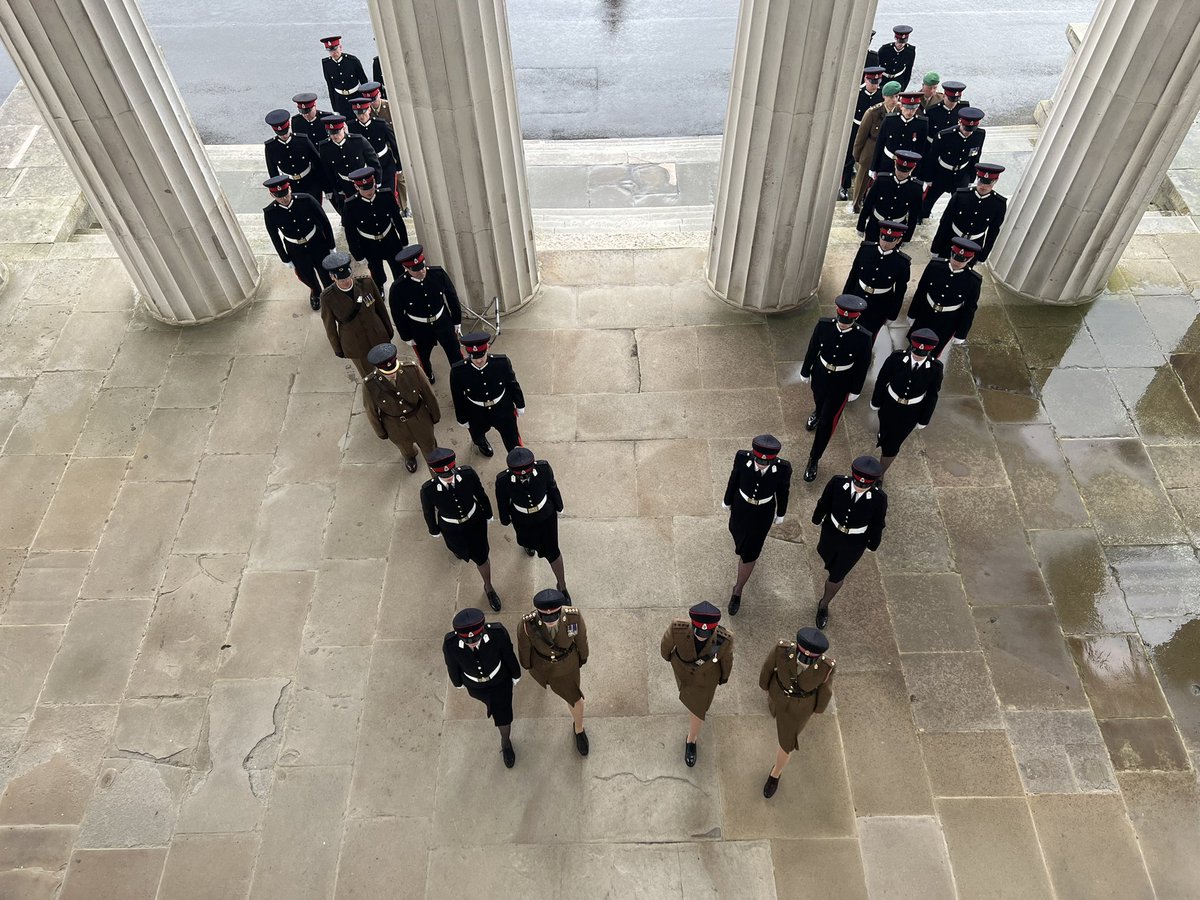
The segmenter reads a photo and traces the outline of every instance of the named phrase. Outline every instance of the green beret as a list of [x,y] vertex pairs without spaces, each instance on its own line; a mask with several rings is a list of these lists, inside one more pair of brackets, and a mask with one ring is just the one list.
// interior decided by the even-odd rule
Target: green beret
[[940,75],[936,72],[930,72],[926,73],[923,79],[923,84],[927,86],[937,86],[940,82]]
[[884,84],[882,91],[884,96],[887,97],[895,96],[901,92],[901,85],[895,81],[891,81]]

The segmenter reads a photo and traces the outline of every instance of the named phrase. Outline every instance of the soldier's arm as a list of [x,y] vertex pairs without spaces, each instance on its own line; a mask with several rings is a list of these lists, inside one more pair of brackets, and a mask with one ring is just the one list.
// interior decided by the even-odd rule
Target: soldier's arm
[[364,384],[364,408],[373,429],[379,439],[387,439],[388,435],[382,418],[379,414],[373,396],[369,393]]
[[775,670],[775,661],[777,648],[773,647],[769,652],[760,672],[759,683],[761,689],[765,691],[769,689],[771,680]]
[[383,185],[383,176],[382,167],[379,159],[371,144],[370,140],[365,137],[360,136],[362,142],[363,154],[365,165],[372,167],[375,171],[376,179],[376,184]]
[[581,613],[578,618],[578,633],[576,636],[576,645],[580,660],[581,666],[588,662],[589,652],[586,623]]
[[996,198],[1001,201],[1000,207],[1001,211],[1000,216],[993,222],[989,226],[985,235],[981,253],[976,256],[977,264],[986,261],[996,241],[1007,211],[1007,198]]
[[955,339],[966,340],[972,326],[977,309],[982,280],[976,272],[971,272],[972,280],[972,288],[964,300],[964,305],[959,315],[954,334]]
[[518,632],[517,651],[520,666],[526,670],[531,670],[531,644],[528,632],[528,623],[523,618],[518,624]]
[[869,373],[871,362],[871,349],[872,343],[868,333],[863,342],[865,351],[854,361],[854,367],[850,373],[850,393],[854,399],[860,396],[864,388],[866,379]]
[[365,258],[365,251],[364,240],[358,232],[355,208],[356,204],[351,202],[344,204],[341,216],[343,230],[346,236],[349,253],[356,260],[361,260]]
[[732,506],[733,502],[737,495],[737,481],[739,457],[735,454],[734,460],[723,499],[723,505],[727,507]]
[[782,481],[776,492],[776,517],[781,518],[785,516],[788,507],[790,494],[790,484],[793,472],[790,462],[779,460],[777,464]]
[[727,638],[723,646],[722,651],[718,659],[720,670],[719,684],[724,684],[728,682],[731,676],[734,658],[734,640],[731,633]]
[[507,526],[511,524],[511,499],[509,495],[509,473],[503,469],[497,476],[495,481],[496,513],[502,525]]
[[475,475],[474,492],[475,501],[478,503],[488,519],[491,519],[494,515],[491,501],[482,484],[477,474]]
[[270,177],[276,177],[279,173],[278,166],[271,152],[271,141],[264,142],[264,154],[267,169]]
[[930,422],[937,403],[940,390],[944,376],[944,367],[939,363],[934,365],[935,375],[926,390],[924,398],[921,403],[918,424],[926,427]]
[[879,188],[878,183],[872,183],[866,193],[863,203],[862,209],[856,227],[858,232],[865,234],[867,226],[873,213]]
[[443,288],[446,306],[451,318],[451,323],[456,326],[461,326],[462,314],[460,300],[454,285],[448,273],[443,270],[442,274]]
[[547,479],[547,493],[558,514],[563,512],[564,505],[561,493],[556,481],[552,468],[548,462],[544,467]]
[[507,373],[507,389],[512,396],[515,407],[522,410],[525,408],[525,400],[522,389],[516,377],[514,368],[511,359],[509,359]]
[[326,303],[321,306],[320,314],[326,331],[327,337],[335,355],[340,358],[344,358],[344,355],[336,321],[333,316],[329,304]]
[[664,661],[670,662],[672,651],[674,647],[673,632],[673,623],[668,625],[660,642],[660,653]]
[[[810,378],[815,363],[819,346],[818,333],[820,326],[820,322],[818,322],[813,329],[800,372],[801,378]],[[842,293],[851,293],[847,287]]]
[[377,119],[384,127],[384,131],[386,142],[393,160],[399,165],[399,152],[395,135],[392,125],[381,118]]
[[909,305],[908,316],[915,319],[918,313],[926,311],[928,304],[928,286],[931,275],[930,269],[927,265],[919,280],[915,291]]
[[888,503],[886,494],[880,488],[880,500],[876,508],[876,513],[873,517],[867,535],[867,548],[873,552],[877,550],[880,545],[883,532],[886,526],[886,516]]
[[394,334],[394,328],[382,292],[376,287],[373,291],[375,298],[372,304],[372,308],[375,314],[383,324],[389,341],[390,341]]
[[313,208],[317,227],[320,233],[323,234],[326,240],[326,245],[330,248],[336,247],[336,243],[332,226],[322,206],[316,202],[315,197],[310,201]]
[[831,493],[834,488],[834,483],[831,479],[826,485],[814,508],[812,519],[812,524],[816,525],[820,525],[828,512],[831,500]]
[[832,697],[832,684],[834,673],[834,665],[832,660],[828,660],[830,667],[824,681],[818,686],[816,700],[814,708],[814,713],[823,713],[827,708]]
[[390,220],[397,231],[401,244],[407,246],[409,242],[407,228],[402,215],[399,203],[394,194],[390,194],[391,197],[389,214]]
[[356,56],[353,61],[357,76],[359,85],[366,83],[369,79],[367,78],[361,62]]
[[460,370],[452,367],[450,374],[450,391],[455,413],[455,419],[459,424],[464,425],[470,421],[470,405],[461,382]]
[[443,654],[449,678],[454,687],[458,688],[463,686],[463,682],[461,670],[453,657],[452,649],[454,638],[447,636],[443,642]]
[[267,232],[278,255],[281,261],[285,263],[291,262],[278,231],[273,225],[270,218],[270,206],[264,209],[264,221]]
[[416,364],[414,368],[418,381],[420,393],[423,401],[429,410],[433,424],[439,424],[441,417],[439,402],[428,379],[420,365]]
[[885,361],[876,378],[871,400],[871,406],[876,409],[880,408],[886,397],[886,391],[891,373],[891,357],[889,356]]
[[401,285],[397,279],[389,290],[389,306],[398,337],[406,343],[412,340],[410,321],[405,314],[403,300],[399,289]]
[[884,157],[885,139],[887,135],[888,127],[887,116],[882,114],[879,131],[874,152],[869,169],[873,172],[878,172],[881,161]]
[[427,482],[421,489],[420,496],[423,513],[430,535],[435,536],[440,535],[440,530],[432,497],[432,482]]
[[515,655],[511,638],[506,629],[498,627],[491,632],[493,636],[500,635],[500,657],[506,673],[512,679],[519,679],[522,673],[521,668]]
[[911,259],[907,254],[902,251],[897,251],[898,257],[903,264],[897,267],[897,278],[895,283],[896,297],[896,315],[898,315],[908,288],[911,278]]
[[878,104],[871,107],[864,113],[860,127],[856,135],[853,147],[853,155],[856,161],[860,162],[875,122],[878,116],[876,111]]

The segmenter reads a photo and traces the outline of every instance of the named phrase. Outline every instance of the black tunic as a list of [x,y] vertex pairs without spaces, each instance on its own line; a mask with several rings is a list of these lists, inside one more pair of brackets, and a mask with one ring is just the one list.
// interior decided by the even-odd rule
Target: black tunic
[[339,113],[349,118],[352,114],[350,98],[358,93],[358,87],[368,81],[360,60],[352,54],[343,53],[338,61],[329,56],[322,59],[322,69],[332,107]]
[[972,186],[955,191],[942,216],[931,247],[932,254],[945,257],[949,255],[954,237],[966,237],[980,244],[982,249],[973,260],[973,266],[986,261],[995,243],[1007,212],[1007,199],[993,190],[985,195],[980,195]]
[[743,562],[753,562],[759,557],[774,518],[785,516],[788,505],[792,467],[787,460],[776,458],[761,473],[755,464],[755,458],[750,450],[739,450],[735,455],[723,502],[730,509],[729,530],[735,542],[735,552]]
[[976,314],[983,276],[968,267],[955,271],[946,260],[934,259],[927,264],[909,307],[908,316],[915,321],[908,333],[928,327],[938,335],[939,343],[932,355],[939,356],[946,343],[953,338],[966,339]]
[[882,45],[878,51],[879,65],[885,69],[884,78],[885,83],[889,81],[897,81],[900,85],[902,91],[906,90],[914,69],[916,50],[915,45],[906,43],[902,49],[896,50],[894,42],[889,42]]
[[814,509],[812,523],[822,528],[817,550],[824,563],[830,582],[841,582],[858,561],[865,550],[875,550],[879,547],[886,522],[887,498],[882,488],[873,486],[855,498],[851,478],[847,476],[834,476],[826,485]]
[[814,328],[801,369],[801,377],[811,377],[814,396],[832,392],[842,396],[861,393],[869,370],[873,340],[871,333],[857,324],[844,331],[839,329],[834,317],[820,318]]
[[864,241],[860,246],[843,289],[842,293],[857,296],[866,300],[868,308],[858,319],[859,326],[876,335],[885,322],[894,320],[900,313],[911,275],[911,258],[901,250],[883,251],[876,242]]
[[318,109],[312,121],[308,120],[300,113],[294,114],[291,119],[293,133],[306,136],[312,141],[314,148],[328,136],[326,126],[321,120],[325,117],[332,115],[330,111]]
[[393,261],[395,257],[408,243],[408,232],[393,192],[376,189],[375,195],[369,200],[359,194],[346,200],[342,210],[342,221],[351,255],[356,259],[379,259]]
[[436,266],[427,266],[425,279],[419,281],[407,275],[394,281],[389,291],[389,306],[400,338],[405,341],[421,339],[439,329],[450,328],[461,324],[462,316],[458,295],[450,278],[443,268]]
[[457,421],[461,424],[480,427],[491,424],[501,418],[512,419],[515,410],[524,408],[525,400],[511,362],[505,354],[489,354],[487,364],[478,369],[468,358],[452,364],[450,378],[450,389]]
[[928,121],[922,115],[915,115],[906,121],[900,111],[885,115],[881,126],[871,170],[880,175],[893,171],[894,165],[894,156],[897,151],[907,150],[926,155],[928,148]]
[[469,466],[456,466],[454,483],[448,487],[436,476],[422,485],[420,495],[423,513],[431,536],[442,536],[448,549],[459,559],[481,565],[489,559],[489,546],[486,523],[492,516],[491,504],[478,476]]
[[298,259],[319,261],[336,247],[333,230],[323,209],[310,194],[292,192],[292,203],[285,207],[275,201],[264,208],[264,221],[273,245],[281,261],[294,263]]
[[272,177],[282,174],[291,179],[293,191],[307,193],[315,195],[324,189],[327,179],[323,171],[323,165],[313,143],[306,134],[294,134],[285,142],[276,137],[264,142],[265,159],[268,172]]
[[937,132],[930,149],[926,155],[923,178],[945,192],[968,186],[974,176],[974,164],[979,160],[986,137],[986,129],[977,128],[965,137],[958,126],[954,125]]
[[965,108],[971,104],[965,100],[959,100],[954,103],[953,109],[948,109],[943,101],[925,110],[925,115],[929,123],[929,142],[931,146],[938,133],[948,127],[956,126],[958,122],[958,110]]
[[943,377],[943,363],[935,358],[929,357],[915,367],[911,363],[910,349],[900,349],[891,354],[884,363],[877,377],[871,403],[879,414],[879,432],[877,442],[883,456],[895,456],[905,440],[917,425],[928,425],[936,406]]
[[920,218],[923,199],[923,185],[911,176],[902,181],[896,178],[894,173],[878,176],[868,191],[858,222],[858,231],[864,233],[868,241],[877,241],[881,221],[889,220],[909,226],[902,239],[902,243],[910,239]]
[[450,681],[456,687],[465,687],[469,695],[485,704],[487,714],[498,728],[511,724],[513,717],[512,703],[513,679],[520,678],[521,672],[509,633],[500,622],[488,622],[478,647],[472,648],[454,632],[447,633],[443,640],[443,653]]
[[513,525],[519,546],[535,551],[539,556],[553,563],[561,554],[558,541],[557,517],[563,509],[563,501],[550,464],[545,460],[536,460],[531,475],[525,480],[505,470],[497,474],[495,485],[497,512],[502,525]]
[[331,139],[323,140],[317,147],[318,153],[326,170],[327,190],[347,196],[354,195],[356,191],[349,174],[357,169],[368,166],[374,168],[377,183],[383,185],[383,174],[379,160],[367,139],[357,134],[348,133],[340,144],[336,143]]

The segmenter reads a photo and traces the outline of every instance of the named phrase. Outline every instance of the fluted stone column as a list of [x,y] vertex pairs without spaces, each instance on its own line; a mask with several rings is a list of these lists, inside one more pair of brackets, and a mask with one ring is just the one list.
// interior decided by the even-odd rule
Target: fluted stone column
[[259,276],[256,261],[219,184],[181,98],[135,0],[5,0],[0,3],[0,36],[97,216],[115,246],[149,312],[167,322],[196,323],[216,318],[242,305],[254,291]]
[[765,311],[781,311],[807,302],[817,291],[829,236],[857,90],[877,0],[742,0],[737,36],[707,276],[712,288],[731,303]]
[[410,194],[417,236],[431,261],[445,266],[459,285],[463,301],[478,311],[495,295],[501,298],[501,311],[511,311],[531,298],[538,285],[531,214],[504,0],[368,0]]
[[1014,292],[1048,303],[1071,304],[1087,301],[1102,292],[1200,108],[1200,0],[1102,0],[1075,60],[1067,72],[1031,162],[1010,203],[1006,223],[988,262],[996,277]]

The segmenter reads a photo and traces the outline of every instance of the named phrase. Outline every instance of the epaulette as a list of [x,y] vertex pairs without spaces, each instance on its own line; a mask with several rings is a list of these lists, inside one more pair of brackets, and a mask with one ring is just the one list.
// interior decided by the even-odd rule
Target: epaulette
[[860,331],[864,334],[868,336],[873,338],[872,332],[868,329],[863,326],[856,324],[855,328]]
[[550,465],[548,461],[543,459],[535,459],[535,466],[545,467],[549,467]]
[[532,622],[536,620],[538,616],[538,614],[536,610],[529,612],[522,616],[522,620],[528,622]]
[[457,465],[456,468],[458,472],[472,472],[474,471],[472,467],[468,465]]
[[688,631],[692,628],[690,621],[678,619],[672,622],[671,627],[673,629],[681,631]]
[[836,318],[832,317],[821,317],[817,320],[822,323],[834,323]]
[[860,247],[871,247],[878,246],[876,242],[869,241],[867,240],[863,240],[860,245]]
[[576,607],[570,606],[564,606],[562,609],[563,614],[578,614],[580,610]]
[[784,640],[780,640],[777,646],[781,647],[791,649],[795,647],[795,643],[790,641]]
[[717,633],[727,640],[732,638],[732,632],[722,625],[718,625],[716,629]]
[[834,659],[826,657],[822,657],[824,661],[828,664],[830,668],[835,668],[836,662]]
[[468,360],[464,358],[451,363],[451,369],[455,368],[460,367],[467,364]]
[[973,192],[973,187],[967,186],[969,187],[965,187],[957,188],[955,192],[958,193],[968,193]]
[[503,624],[498,622],[488,622],[486,626],[490,629],[503,629]]
[[492,353],[488,353],[489,360],[503,360],[507,361],[508,359],[507,354],[502,354]]
[[902,250],[897,250],[896,252],[897,256],[902,258],[907,261],[911,263],[911,256]]

